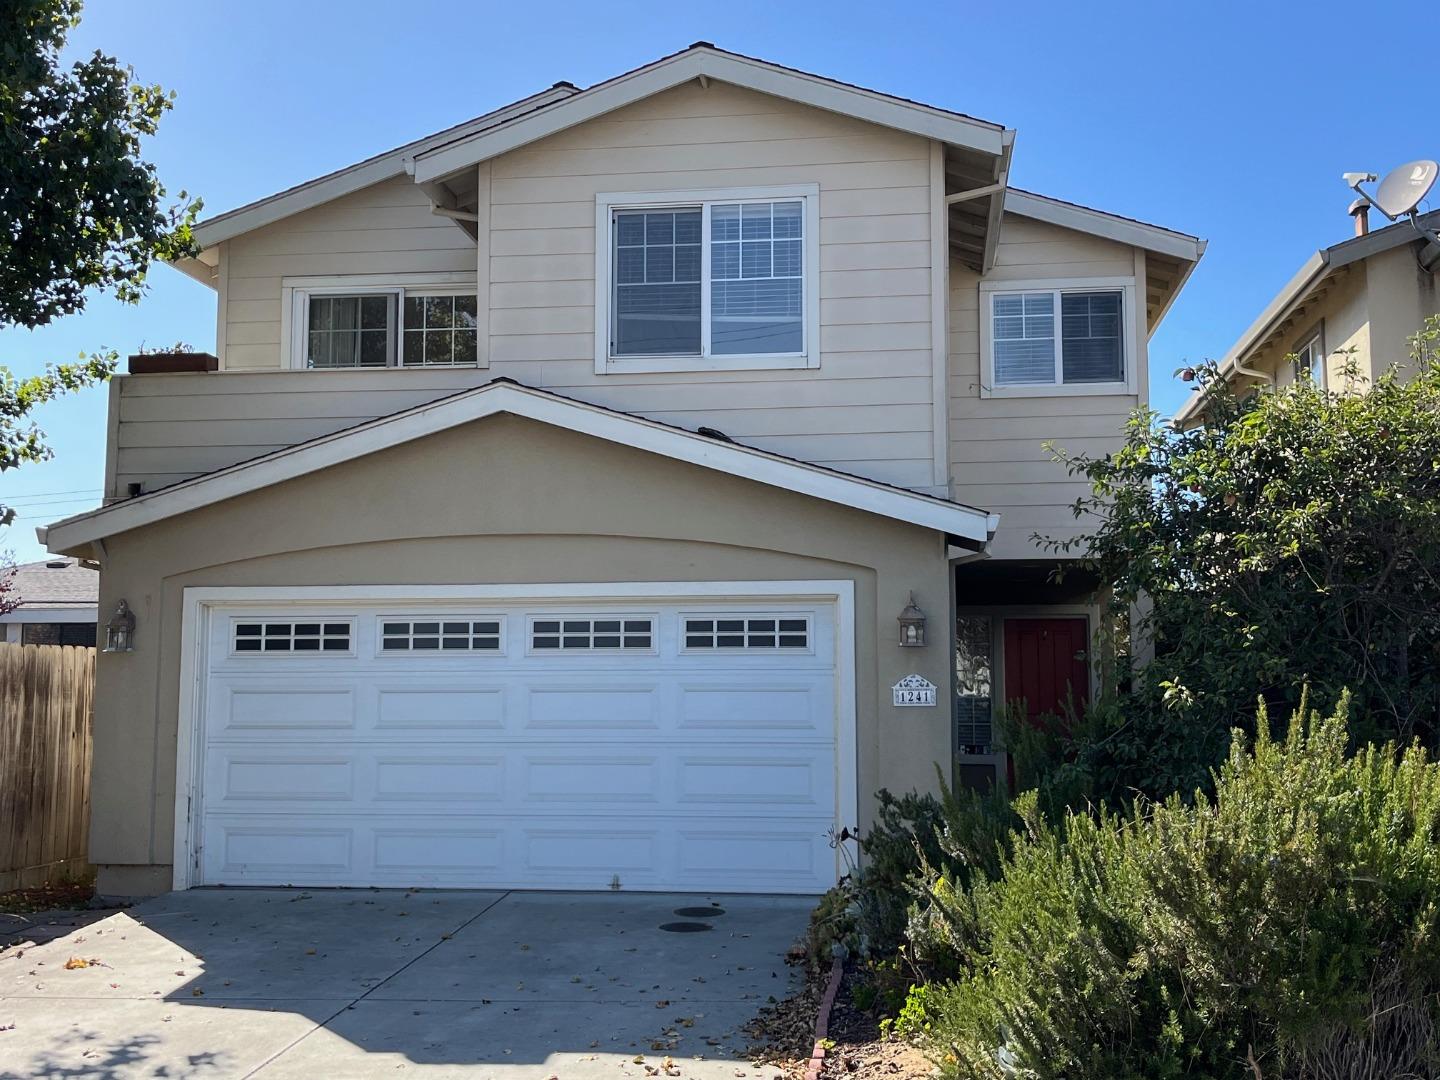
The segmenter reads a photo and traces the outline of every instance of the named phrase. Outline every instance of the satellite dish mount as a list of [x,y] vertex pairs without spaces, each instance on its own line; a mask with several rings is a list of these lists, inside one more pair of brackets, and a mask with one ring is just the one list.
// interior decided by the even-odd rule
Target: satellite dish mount
[[1413,228],[1430,243],[1421,253],[1421,263],[1428,271],[1440,264],[1440,234],[1420,223],[1417,207],[1428,194],[1440,175],[1440,164],[1432,160],[1419,160],[1396,167],[1381,180],[1373,196],[1362,187],[1364,183],[1377,181],[1374,173],[1349,172],[1344,174],[1344,180],[1368,205],[1372,206],[1393,223],[1403,217],[1408,218]]

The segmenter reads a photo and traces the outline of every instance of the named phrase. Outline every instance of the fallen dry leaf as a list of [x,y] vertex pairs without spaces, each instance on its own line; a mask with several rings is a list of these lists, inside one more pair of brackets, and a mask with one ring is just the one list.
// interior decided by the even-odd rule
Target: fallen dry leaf
[[88,959],[77,956],[72,956],[63,964],[65,970],[77,970],[99,965],[99,961],[94,959]]

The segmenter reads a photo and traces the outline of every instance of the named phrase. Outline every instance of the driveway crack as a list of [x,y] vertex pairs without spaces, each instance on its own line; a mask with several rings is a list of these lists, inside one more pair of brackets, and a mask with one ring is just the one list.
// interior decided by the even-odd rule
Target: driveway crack
[[239,1080],[249,1080],[319,1030],[324,1029],[344,1012],[352,1008],[464,930],[510,895],[510,891],[506,891],[495,898],[447,934],[439,938],[435,943],[416,955],[359,995],[346,1003],[243,1075]]

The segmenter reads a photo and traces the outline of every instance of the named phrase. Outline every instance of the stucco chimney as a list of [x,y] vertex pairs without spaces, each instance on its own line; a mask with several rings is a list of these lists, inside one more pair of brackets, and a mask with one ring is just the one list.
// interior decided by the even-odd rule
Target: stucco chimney
[[1349,206],[1348,213],[1354,220],[1356,237],[1369,234],[1368,219],[1369,203],[1363,199],[1356,199]]

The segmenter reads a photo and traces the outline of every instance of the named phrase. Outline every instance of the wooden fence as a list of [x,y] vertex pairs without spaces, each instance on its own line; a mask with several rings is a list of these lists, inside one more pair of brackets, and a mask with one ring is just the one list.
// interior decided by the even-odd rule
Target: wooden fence
[[89,792],[95,648],[0,644],[0,891],[40,884],[66,874],[79,874],[88,870]]

